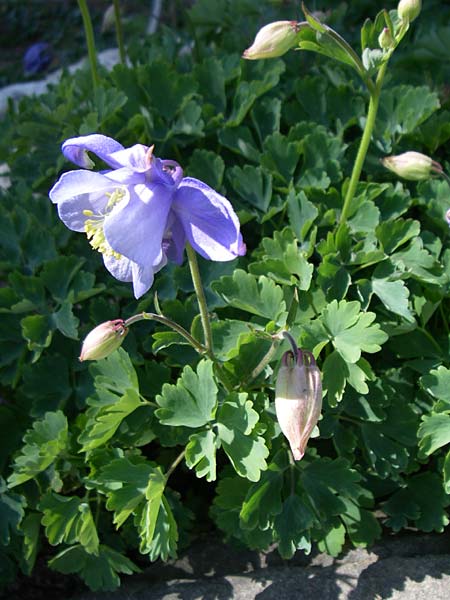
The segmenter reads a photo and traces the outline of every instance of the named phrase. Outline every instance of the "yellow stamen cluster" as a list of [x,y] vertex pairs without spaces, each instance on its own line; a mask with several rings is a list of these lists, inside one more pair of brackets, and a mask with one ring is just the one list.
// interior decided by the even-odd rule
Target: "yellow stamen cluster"
[[85,224],[85,232],[92,247],[106,256],[112,256],[118,260],[123,256],[112,249],[105,238],[104,231],[104,222],[106,217],[119,202],[124,198],[126,191],[123,189],[117,188],[114,192],[105,194],[109,198],[105,208],[105,212],[97,215],[91,210],[83,210],[84,215],[91,218],[86,219]]

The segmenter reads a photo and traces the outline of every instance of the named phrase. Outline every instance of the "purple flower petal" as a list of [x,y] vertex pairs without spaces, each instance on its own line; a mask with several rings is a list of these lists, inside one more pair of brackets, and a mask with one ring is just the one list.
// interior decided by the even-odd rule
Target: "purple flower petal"
[[199,254],[208,259],[216,261],[225,261],[232,260],[238,256],[245,254],[246,249],[241,236],[239,221],[229,201],[202,182],[193,178],[184,178],[175,193],[172,208],[181,222],[188,240],[191,245]]
[[133,282],[133,289],[135,297],[139,298],[151,288],[154,280],[154,274],[162,268],[167,262],[167,258],[163,255],[160,262],[155,266],[141,266],[129,260],[125,256],[118,259],[110,254],[103,257],[105,266],[110,273],[118,280],[124,282]]
[[87,210],[92,211],[97,214],[101,213],[108,201],[107,192],[111,192],[119,186],[101,174],[82,170],[64,173],[56,184],[52,188],[49,193],[52,202],[57,203],[59,216],[66,226],[71,230],[81,232],[85,230],[85,222],[88,217],[83,212]]
[[113,153],[123,150],[123,146],[112,138],[99,134],[92,134],[90,135],[77,137],[66,140],[62,146],[62,151],[65,157],[77,165],[90,170],[93,166],[93,163],[87,154],[87,151],[92,152],[113,168],[123,166],[109,155]]
[[168,259],[172,262],[181,265],[183,261],[183,256],[186,243],[186,236],[182,224],[173,212],[172,210],[169,216],[167,229],[162,244],[163,250]]
[[167,218],[170,208],[171,193],[162,186],[156,186],[152,189],[143,185],[139,185],[132,189],[127,204],[120,203],[105,219],[104,231],[107,242],[113,250],[139,264],[152,266],[161,260],[163,236],[166,228]]

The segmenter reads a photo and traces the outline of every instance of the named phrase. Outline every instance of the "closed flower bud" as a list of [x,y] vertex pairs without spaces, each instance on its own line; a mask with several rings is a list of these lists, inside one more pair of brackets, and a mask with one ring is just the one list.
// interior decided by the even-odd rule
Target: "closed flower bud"
[[441,165],[426,155],[414,151],[410,151],[399,155],[386,157],[381,161],[384,166],[406,180],[417,181],[428,179],[433,174],[442,174],[443,170]]
[[322,404],[322,388],[320,372],[311,353],[298,349],[296,358],[293,352],[289,351],[282,356],[282,364],[279,370],[275,390],[275,405],[278,422],[283,433],[289,442],[294,459],[299,460],[304,456],[307,443],[320,416]]
[[79,359],[80,361],[91,360],[99,360],[108,356],[114,351],[120,347],[128,331],[124,321],[120,319],[104,322],[95,328],[88,334],[83,343]]
[[397,9],[398,14],[401,20],[408,23],[413,21],[420,14],[421,10],[421,0],[400,0]]
[[389,29],[387,27],[383,29],[378,38],[378,42],[381,49],[386,50],[388,50],[394,46],[394,41]]
[[264,26],[257,34],[251,47],[244,51],[243,58],[252,60],[279,57],[284,54],[289,50],[297,45],[297,35],[300,29],[301,24],[295,21],[277,21]]

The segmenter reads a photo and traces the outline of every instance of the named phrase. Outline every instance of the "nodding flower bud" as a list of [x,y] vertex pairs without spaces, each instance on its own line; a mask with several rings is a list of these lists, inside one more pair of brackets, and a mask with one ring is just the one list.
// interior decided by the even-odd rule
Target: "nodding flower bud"
[[302,24],[295,21],[278,21],[268,24],[259,30],[252,45],[244,51],[243,58],[251,60],[271,58],[282,56],[289,50],[297,45],[297,36]]
[[400,0],[398,5],[397,10],[399,16],[402,21],[410,23],[417,18],[421,11],[421,0]]
[[282,358],[282,363],[278,373],[275,391],[275,405],[278,422],[283,433],[289,442],[294,459],[299,460],[304,456],[307,443],[320,416],[322,405],[322,388],[320,372],[311,353],[297,349],[296,355],[290,351],[286,352]]
[[442,175],[443,169],[441,165],[426,155],[414,151],[410,151],[400,155],[385,157],[381,161],[384,166],[406,180],[417,181],[428,179],[433,174]]
[[96,327],[88,334],[83,343],[79,359],[80,361],[91,360],[99,360],[108,356],[115,350],[120,347],[128,332],[125,322],[121,319],[114,320],[105,322]]
[[388,29],[387,27],[383,29],[378,38],[378,42],[381,49],[386,50],[387,50],[391,49],[394,45],[394,40],[390,32],[389,27]]

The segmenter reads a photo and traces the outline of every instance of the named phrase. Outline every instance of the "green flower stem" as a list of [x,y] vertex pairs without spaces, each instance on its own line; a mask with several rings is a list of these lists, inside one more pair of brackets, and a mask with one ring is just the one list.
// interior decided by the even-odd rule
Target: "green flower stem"
[[114,11],[115,25],[117,43],[121,62],[124,66],[126,63],[126,57],[123,36],[122,22],[121,21],[119,0],[113,0]]
[[379,70],[374,89],[370,93],[370,101],[365,125],[363,134],[353,168],[351,177],[345,198],[340,219],[340,223],[346,223],[353,198],[358,184],[373,132],[377,114],[382,86],[387,67],[388,62],[386,61]]
[[208,356],[212,359],[214,358],[212,333],[207,305],[198,265],[196,254],[192,247],[187,242],[186,249],[191,275],[198,302],[206,347]]
[[153,313],[144,312],[133,316],[126,320],[124,324],[127,327],[137,322],[144,320],[153,320],[161,323],[169,327],[178,333],[183,337],[201,354],[208,354],[208,349],[199,342],[187,331],[179,324],[164,316]]
[[78,3],[82,17],[84,28],[89,60],[94,90],[99,86],[100,81],[97,68],[97,57],[95,45],[93,29],[89,11],[86,0],[78,0]]

